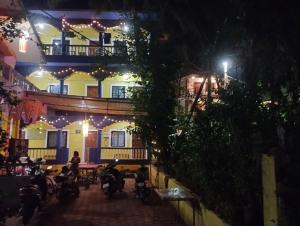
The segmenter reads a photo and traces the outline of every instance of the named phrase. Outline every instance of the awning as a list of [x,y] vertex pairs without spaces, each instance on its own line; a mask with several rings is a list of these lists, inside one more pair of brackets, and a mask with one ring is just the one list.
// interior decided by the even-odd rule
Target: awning
[[114,115],[127,116],[132,116],[140,114],[145,114],[143,113],[134,111],[134,107],[130,100],[124,99],[99,98],[93,98],[80,96],[68,95],[54,94],[43,92],[26,91],[26,98],[28,99],[39,100],[43,103],[49,108],[56,110],[72,112],[82,112],[94,114]]
[[22,120],[24,123],[25,124],[33,123],[37,121],[40,116],[43,115],[47,114],[47,108],[45,104],[38,100],[28,99],[25,97],[17,106],[13,108],[11,112],[11,116],[16,120]]

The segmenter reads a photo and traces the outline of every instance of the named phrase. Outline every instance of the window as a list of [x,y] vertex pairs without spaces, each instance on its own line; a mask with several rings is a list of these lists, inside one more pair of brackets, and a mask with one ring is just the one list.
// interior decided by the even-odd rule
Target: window
[[112,131],[111,134],[111,147],[125,147],[125,131]]
[[111,44],[111,33],[104,33],[103,44]]
[[62,52],[61,49],[62,51],[61,46],[61,40],[59,39],[54,39],[52,42],[53,49],[52,50],[52,54],[55,55],[61,55]]
[[125,98],[125,86],[112,86],[112,98]]
[[[62,55],[62,43],[61,39],[53,39],[52,42],[53,49],[52,50],[52,55]],[[72,55],[70,51],[70,40],[65,39],[65,53],[63,55],[67,54],[68,55]]]
[[194,82],[194,94],[197,95],[199,91],[201,84],[201,82]]
[[[56,148],[57,146],[57,131],[48,131],[47,134],[47,148]],[[62,147],[67,147],[67,131],[63,131],[62,134],[63,139],[62,143]]]
[[[58,84],[54,84],[56,85],[49,85],[49,93],[59,94],[60,92],[60,85]],[[67,95],[68,93],[68,86],[66,85],[64,85],[63,90],[63,94]]]

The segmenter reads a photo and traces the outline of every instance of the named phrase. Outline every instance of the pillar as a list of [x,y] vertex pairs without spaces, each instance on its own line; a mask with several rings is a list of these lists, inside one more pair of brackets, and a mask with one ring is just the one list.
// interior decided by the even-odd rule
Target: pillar
[[62,30],[62,34],[61,38],[62,36],[61,41],[61,49],[62,55],[66,55],[66,51],[65,40],[65,32],[63,28]]
[[104,40],[103,42],[104,38],[104,32],[99,32],[99,46],[103,46]]
[[60,91],[59,89],[60,93],[59,91],[60,94],[64,94],[63,90],[64,92],[64,81],[62,78],[60,81]]
[[97,152],[95,156],[96,161],[94,162],[99,163],[100,163],[101,155],[101,144],[102,134],[102,130],[98,130],[97,135]]
[[101,98],[102,96],[102,80],[98,80],[98,97]]
[[275,161],[273,156],[269,156],[264,154],[262,157],[262,173],[263,205],[264,225],[267,226],[278,226],[278,203],[276,191],[277,190],[276,185],[275,165]]

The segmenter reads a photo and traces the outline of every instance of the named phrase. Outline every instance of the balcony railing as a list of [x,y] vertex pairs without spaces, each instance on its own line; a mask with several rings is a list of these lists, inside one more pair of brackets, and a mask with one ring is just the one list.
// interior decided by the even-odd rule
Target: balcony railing
[[147,159],[147,150],[144,148],[116,148],[102,147],[101,150],[101,159],[116,159],[123,160],[121,159],[130,160],[143,160]]
[[57,152],[56,148],[29,148],[28,151],[28,156],[31,158],[42,158],[46,160],[56,160],[56,152]]
[[36,86],[31,83],[23,76],[11,67],[2,61],[0,61],[0,80],[1,80],[11,86],[15,86],[19,87],[23,90],[32,91],[37,91],[39,90]]
[[43,50],[46,55],[57,56],[65,55],[70,56],[88,56],[92,57],[101,56],[118,56],[118,57],[127,55],[127,47],[122,45],[118,46],[101,46],[79,45],[65,45],[65,46],[53,44],[44,44],[43,46]]

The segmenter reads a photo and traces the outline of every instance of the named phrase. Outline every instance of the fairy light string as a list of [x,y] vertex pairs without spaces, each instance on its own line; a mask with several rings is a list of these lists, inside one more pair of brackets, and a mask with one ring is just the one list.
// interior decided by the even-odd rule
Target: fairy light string
[[98,79],[102,80],[108,77],[116,76],[120,76],[121,74],[120,72],[107,70],[103,68],[99,67],[91,71],[87,72],[79,71],[74,68],[71,67],[67,68],[57,71],[49,71],[45,69],[40,66],[38,72],[39,76],[43,76],[41,75],[45,72],[51,73],[50,74],[57,78],[65,78],[69,76],[74,73],[85,74],[86,74],[95,78]]
[[100,28],[105,30],[110,29],[120,29],[121,27],[127,25],[123,22],[122,21],[119,25],[113,26],[107,27],[109,26],[104,26],[102,23],[97,20],[93,20],[88,24],[82,24],[78,25],[69,23],[65,18],[62,18],[62,25],[63,29],[65,29],[69,27],[77,29],[89,28],[93,27],[94,28]]
[[[90,115],[87,120],[96,127],[100,127],[103,125],[107,126],[110,125],[106,123],[109,123],[111,124],[114,123],[126,122],[131,123],[134,121],[135,117],[132,118],[132,120],[126,119],[119,119],[111,118],[107,116],[104,116],[101,120],[93,119],[95,118],[91,115]],[[59,116],[55,119],[50,120],[43,116],[40,116],[39,122],[42,123],[40,122],[46,123],[52,126],[55,126],[56,123],[62,123],[66,125],[77,122],[81,122],[83,121],[79,119],[72,121],[70,121],[69,117],[65,116]],[[41,129],[41,124],[39,126],[40,128],[38,129]]]

